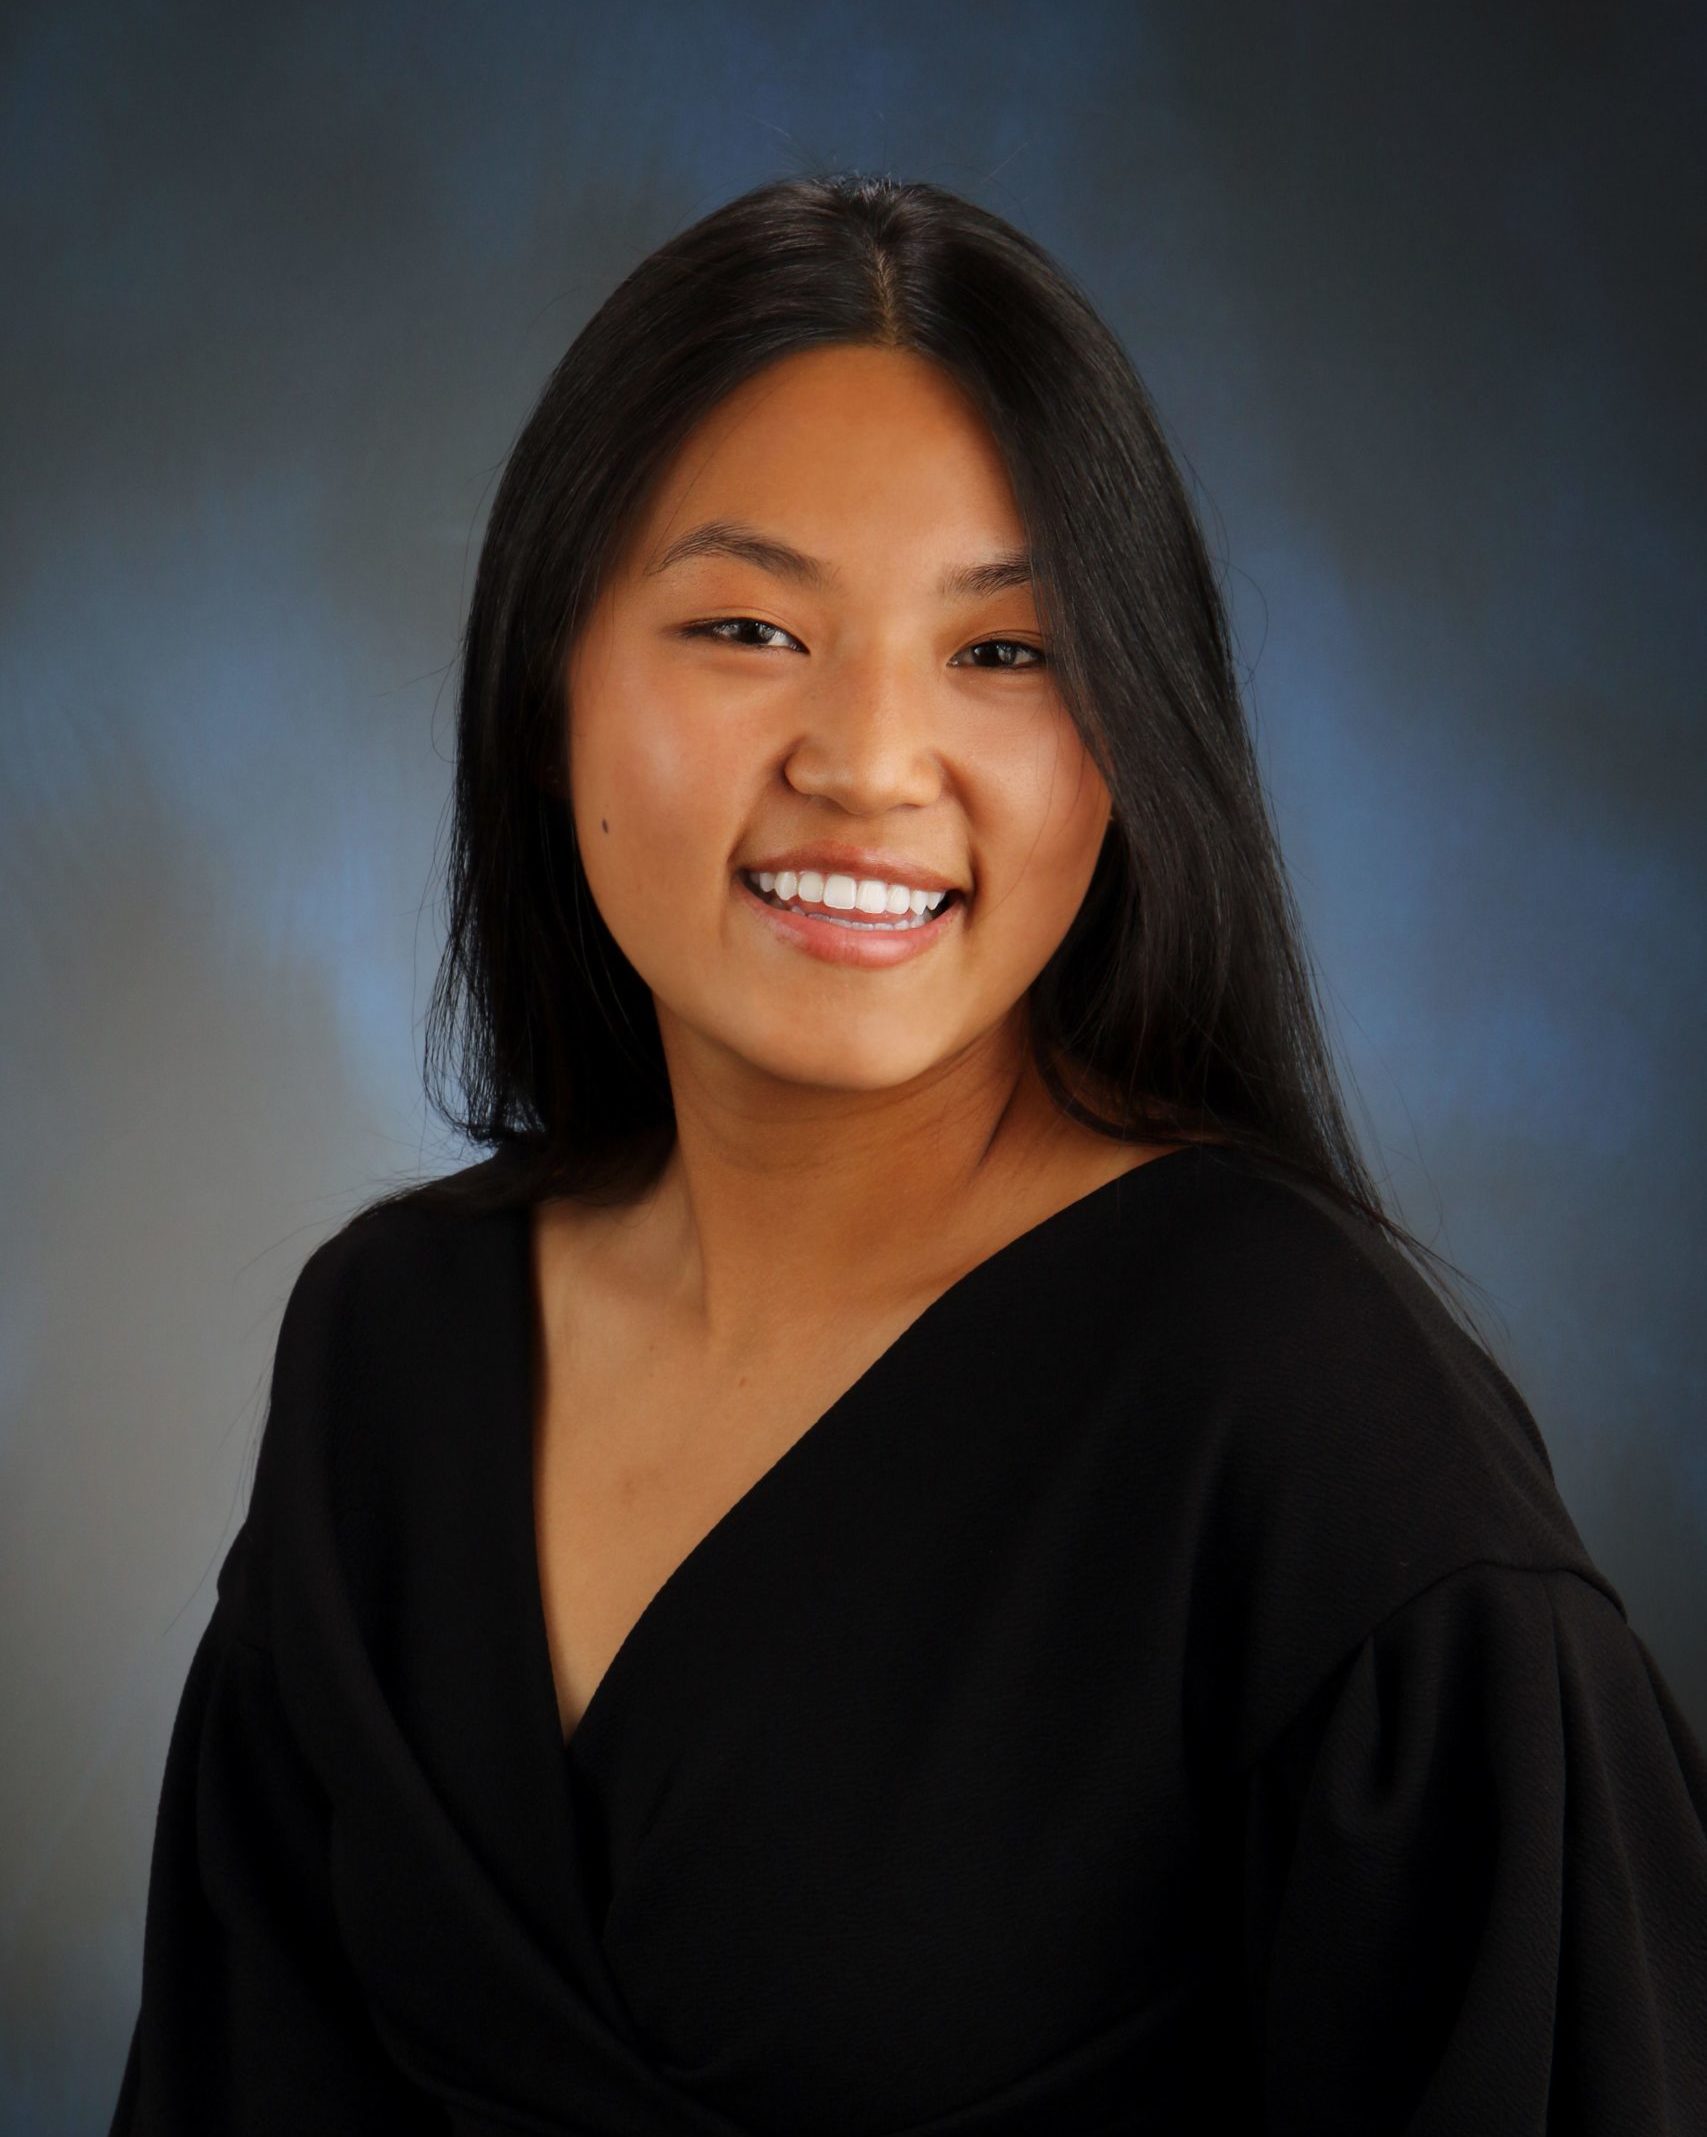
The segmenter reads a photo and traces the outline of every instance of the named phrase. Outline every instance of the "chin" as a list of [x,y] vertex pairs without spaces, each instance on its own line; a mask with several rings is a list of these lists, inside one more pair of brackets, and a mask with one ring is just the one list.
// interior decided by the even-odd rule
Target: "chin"
[[834,1019],[822,1019],[822,1036],[809,1045],[793,1044],[772,1049],[735,1047],[755,1070],[787,1084],[853,1093],[874,1093],[895,1089],[917,1080],[938,1065],[951,1049],[947,1041],[937,1047],[921,1047],[916,1032],[888,1046],[867,1039],[861,1044],[838,1039],[832,1028]]

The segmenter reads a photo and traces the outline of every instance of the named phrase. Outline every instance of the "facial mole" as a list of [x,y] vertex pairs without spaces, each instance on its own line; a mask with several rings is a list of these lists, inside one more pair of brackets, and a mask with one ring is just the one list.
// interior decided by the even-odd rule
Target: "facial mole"
[[607,820],[601,818],[601,830],[608,834],[609,826]]

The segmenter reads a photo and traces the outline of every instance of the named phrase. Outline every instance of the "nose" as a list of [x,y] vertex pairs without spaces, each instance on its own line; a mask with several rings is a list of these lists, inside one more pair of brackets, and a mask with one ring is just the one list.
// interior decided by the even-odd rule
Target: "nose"
[[842,672],[816,683],[802,703],[799,732],[786,758],[785,775],[799,793],[836,802],[848,814],[875,817],[895,808],[926,806],[940,795],[944,781],[927,689],[915,670],[898,658],[847,662]]

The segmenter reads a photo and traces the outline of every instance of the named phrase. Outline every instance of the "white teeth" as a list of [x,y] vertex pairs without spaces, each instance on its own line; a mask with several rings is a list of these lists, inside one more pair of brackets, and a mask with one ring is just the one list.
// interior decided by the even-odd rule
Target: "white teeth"
[[784,870],[756,872],[751,878],[762,891],[772,893],[785,905],[797,897],[808,904],[820,904],[835,912],[858,912],[869,915],[917,916],[936,909],[948,893],[941,891],[928,891],[873,879],[857,879],[847,874]]

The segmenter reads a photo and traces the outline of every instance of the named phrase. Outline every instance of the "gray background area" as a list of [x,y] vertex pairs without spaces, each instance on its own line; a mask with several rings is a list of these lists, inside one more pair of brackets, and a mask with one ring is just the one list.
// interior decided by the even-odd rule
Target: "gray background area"
[[1056,252],[1115,324],[1155,393],[1223,560],[1261,753],[1365,1146],[1399,1213],[1493,1294],[1489,1333],[1542,1423],[1566,1502],[1696,1725],[1707,1736],[1702,1234],[1704,497],[1702,31],[1678,8],[1373,8],[1166,4],[440,5],[259,9],[63,4],[4,18],[0,562],[0,1693],[0,2114],[8,2131],[104,2129],[137,1996],[148,1849],[171,1716],[246,1496],[279,1311],[302,1259],[364,1197],[397,1177],[468,1161],[430,1126],[419,1091],[419,1025],[436,954],[457,633],[494,476],[552,363],[618,277],[669,233],[760,179],[841,164],[938,179],[1004,213]]

